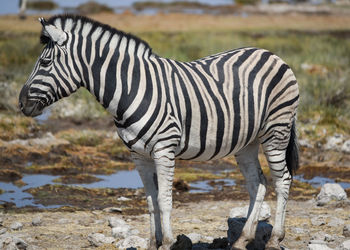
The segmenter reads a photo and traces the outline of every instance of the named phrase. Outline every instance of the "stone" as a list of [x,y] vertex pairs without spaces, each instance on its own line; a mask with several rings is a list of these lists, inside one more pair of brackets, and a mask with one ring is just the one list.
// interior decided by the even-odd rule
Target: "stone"
[[335,135],[328,137],[326,144],[324,145],[324,149],[329,150],[338,150],[340,149],[342,144],[343,144],[343,135],[341,134],[335,134]]
[[132,236],[132,231],[129,225],[125,225],[123,226],[113,227],[112,230],[112,236],[115,238],[120,239],[124,239],[130,236]]
[[105,212],[110,213],[122,213],[122,209],[117,207],[109,207],[102,210]]
[[[229,215],[230,218],[246,218],[248,213],[249,205],[246,205],[248,206],[232,208]],[[263,202],[260,213],[259,217],[259,221],[261,221],[268,220],[271,216],[271,210],[269,205],[265,202]]]
[[3,226],[4,218],[2,217],[0,217],[0,226]]
[[103,234],[99,233],[92,233],[88,235],[88,240],[92,246],[98,247],[103,245],[106,244],[111,244],[115,242],[115,239],[112,237],[107,237]]
[[7,228],[4,228],[0,229],[0,235],[5,234],[7,232]]
[[15,222],[11,224],[10,227],[12,230],[21,230],[23,228],[23,224],[20,222]]
[[108,225],[113,228],[115,227],[119,227],[127,225],[127,224],[123,219],[115,217],[110,217],[108,220]]
[[350,139],[346,141],[345,141],[341,148],[341,152],[342,151],[346,153],[350,153]]
[[350,250],[350,240],[347,240],[345,241],[340,245],[339,250]]
[[291,231],[296,234],[303,234],[308,233],[308,230],[304,229],[305,228],[293,227]]
[[181,234],[183,235],[178,235],[177,238],[176,242],[170,247],[170,250],[191,250],[192,248],[192,243],[190,239],[185,235]]
[[323,185],[320,192],[316,197],[317,205],[322,206],[328,203],[333,200],[338,201],[346,200],[347,199],[347,195],[344,189],[337,183],[327,183]]
[[148,249],[148,241],[145,239],[138,236],[133,235],[126,238],[117,242],[115,246],[119,249],[137,248],[137,249],[141,248],[142,249]]
[[36,216],[38,217],[33,218],[32,223],[33,226],[40,226],[42,223],[42,218],[40,216]]
[[326,244],[325,242],[320,242],[318,243],[312,243],[308,244],[308,245],[307,249],[310,250],[332,250],[332,248],[329,248]]
[[28,245],[25,241],[20,238],[6,233],[6,234],[0,236],[0,249],[13,250],[23,250],[27,249]]
[[328,226],[333,227],[337,227],[341,225],[344,225],[345,221],[344,223],[344,220],[337,218],[332,218],[330,222],[329,221]]
[[348,237],[350,237],[350,224],[346,224],[345,226],[344,224],[343,231],[343,236]]
[[192,244],[195,244],[201,241],[202,237],[203,236],[197,233],[191,233],[186,236],[191,240]]
[[315,217],[311,218],[311,224],[314,226],[321,226],[326,224],[326,222],[324,218],[319,216],[320,217]]
[[300,139],[299,141],[298,139],[299,146],[302,147],[309,148],[313,148],[313,147],[309,140],[307,139]]
[[[264,249],[265,245],[270,237],[271,236],[272,226],[265,221],[260,221],[257,228],[255,240],[248,245],[246,249]],[[229,228],[227,232],[227,239],[230,244],[233,244],[238,239],[241,234],[241,233],[246,221],[246,218],[229,218],[228,221],[228,226]]]
[[132,199],[128,198],[122,196],[118,198],[117,201],[129,201]]

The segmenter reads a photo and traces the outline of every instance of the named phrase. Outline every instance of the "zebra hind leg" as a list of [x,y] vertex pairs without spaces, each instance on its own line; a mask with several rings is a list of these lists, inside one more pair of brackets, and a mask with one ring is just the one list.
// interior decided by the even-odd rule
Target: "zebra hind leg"
[[141,178],[144,185],[148,206],[150,217],[150,249],[154,250],[158,249],[158,247],[162,245],[162,237],[163,239],[162,233],[160,213],[159,207],[157,199],[158,195],[157,176],[154,161],[140,158],[134,157],[134,161]]
[[277,195],[277,204],[276,208],[275,221],[271,236],[267,244],[265,249],[273,250],[280,249],[280,242],[284,239],[285,233],[284,225],[285,221],[286,207],[289,194],[289,191],[292,179],[291,173],[289,171],[286,162],[286,149],[276,149],[273,143],[264,143],[263,146],[266,157],[269,164],[270,170],[273,180],[275,186],[275,190]]
[[258,158],[259,142],[255,141],[236,154],[236,158],[239,167],[246,180],[246,185],[250,198],[250,203],[246,222],[241,234],[238,240],[233,244],[232,249],[246,249],[246,245],[255,239],[255,235],[258,223],[259,215],[266,191],[266,181],[262,171],[260,165]]

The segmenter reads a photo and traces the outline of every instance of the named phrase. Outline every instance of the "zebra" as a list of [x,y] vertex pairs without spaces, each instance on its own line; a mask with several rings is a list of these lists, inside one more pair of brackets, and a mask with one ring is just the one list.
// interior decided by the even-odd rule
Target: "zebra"
[[132,35],[85,17],[72,15],[56,15],[47,20],[39,18],[42,28],[40,39],[45,46],[19,96],[19,107],[25,116],[36,116],[42,113],[43,109],[62,98],[68,96],[84,86],[113,117],[119,136],[129,150],[144,185],[150,217],[150,249],[169,249],[174,241],[171,224],[172,196],[172,184],[174,177],[175,159],[194,160],[202,161],[222,158],[229,155],[234,155],[239,167],[245,178],[250,201],[247,221],[238,240],[232,245],[232,249],[245,249],[247,244],[254,239],[258,221],[258,217],[266,191],[266,181],[258,159],[258,152],[261,144],[267,160],[277,196],[275,223],[266,249],[279,249],[285,234],[284,226],[286,210],[286,206],[293,175],[298,168],[299,162],[296,129],[296,114],[299,101],[298,83],[290,67],[281,59],[267,50],[251,47],[240,48],[220,53],[190,62],[182,62],[164,58],[155,54],[146,42]]

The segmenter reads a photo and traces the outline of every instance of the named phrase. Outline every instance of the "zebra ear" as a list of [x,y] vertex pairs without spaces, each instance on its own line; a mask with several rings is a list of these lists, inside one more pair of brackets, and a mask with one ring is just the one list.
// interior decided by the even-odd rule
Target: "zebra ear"
[[62,30],[59,29],[53,25],[48,23],[47,22],[44,18],[39,18],[39,20],[41,23],[43,27],[42,34],[45,36],[49,37],[52,41],[57,43],[58,45],[62,45],[66,42],[67,38],[67,34]]

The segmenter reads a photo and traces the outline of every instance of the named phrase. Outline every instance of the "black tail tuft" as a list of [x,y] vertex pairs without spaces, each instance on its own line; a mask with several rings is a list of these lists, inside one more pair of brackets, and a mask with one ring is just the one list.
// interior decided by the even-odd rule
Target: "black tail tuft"
[[299,150],[296,132],[295,119],[292,124],[291,132],[290,137],[289,143],[287,147],[286,154],[286,159],[287,167],[289,171],[289,173],[293,176],[299,167]]

